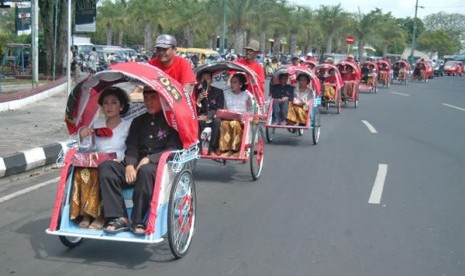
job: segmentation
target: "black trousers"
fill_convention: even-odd
[[[127,184],[125,178],[125,166],[121,163],[113,161],[105,161],[98,167],[99,175],[99,180],[103,203],[105,218],[127,217],[127,212],[126,207],[122,193],[123,189],[134,188],[133,199],[133,208],[131,218],[132,224],[143,224],[147,213],[150,207],[153,192],[157,166],[151,163],[142,166],[138,171],[135,183],[132,185]]]
[[[207,127],[211,127],[212,131],[211,130],[210,144],[210,148],[213,149],[217,149],[219,146],[220,127],[221,123],[221,119],[217,118],[213,118],[213,119],[210,123],[205,122],[207,121],[199,120],[199,140],[201,140],[200,137],[202,131]]]

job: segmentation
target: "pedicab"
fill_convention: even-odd
[[[379,70],[379,75],[378,80],[379,84],[382,84],[385,88],[389,88],[389,85],[390,87],[392,77],[391,66],[389,62],[385,60],[380,60],[377,62]]]
[[[342,95],[342,100],[345,106],[349,102],[353,102],[356,109],[358,105],[360,93],[359,88],[359,83],[361,78],[361,74],[360,70],[356,64],[352,62],[348,61],[342,61],[336,65],[341,72],[342,80],[344,81],[344,85]]]
[[[359,90],[362,91],[362,90],[377,93],[379,84],[378,85],[378,80],[379,70],[378,65],[374,62],[370,61],[366,61],[362,63],[361,68],[361,78],[359,86]]]
[[[266,121],[265,125],[266,129],[266,138],[268,143],[270,143],[274,140],[275,130],[279,128],[282,129],[286,129],[290,132],[293,133],[297,132],[299,136],[303,135],[304,130],[312,129],[312,137],[314,146],[318,143],[320,136],[320,129],[321,125],[320,120],[320,112],[318,107],[321,105],[321,87],[320,80],[316,77],[314,73],[305,66],[284,66],[279,68],[274,74],[272,80],[275,82],[272,84],[278,84],[279,75],[284,74],[294,75],[296,79],[302,74],[307,76],[310,80],[308,87],[313,91],[312,96],[308,98],[306,103],[302,103],[305,108],[306,106],[306,119],[305,123],[298,123],[281,125],[273,123],[273,104],[275,100],[272,97],[268,103]],[[289,105],[291,108],[294,103],[290,103]]]
[[[210,72],[214,76],[219,73],[225,71],[231,74],[237,73],[241,73],[245,74],[248,84],[249,97],[252,101],[253,109],[253,113],[247,113],[243,114],[230,111],[224,109],[218,110],[215,116],[221,120],[236,121],[240,121],[243,127],[240,149],[236,154],[228,156],[226,155],[218,155],[211,152],[209,148],[211,136],[211,128],[205,128],[201,134],[201,138],[202,152],[199,158],[213,160],[224,164],[228,161],[240,161],[244,163],[249,162],[252,178],[253,180],[257,180],[261,174],[264,162],[264,133],[261,121],[264,117],[264,92],[260,87],[256,73],[248,67],[235,62],[221,61],[203,65],[196,68],[195,72],[196,76],[200,76],[205,72]],[[195,92],[198,88],[199,84],[194,87]]]
[[[304,62],[305,66],[306,66],[311,70],[313,70],[318,64],[316,60],[305,60]]]
[[[341,75],[337,67],[332,64],[325,63],[318,65],[314,68],[313,72],[317,77],[320,81],[321,89],[321,106],[327,110],[328,110],[334,106],[336,114],[340,114],[342,106],[342,88],[344,85]]]
[[[421,59],[415,63],[411,78],[412,82],[416,80],[420,81],[421,82],[427,82],[428,79],[432,78],[434,71],[432,67],[428,62],[423,60],[424,59]]]
[[[408,76],[408,74],[410,70],[410,64],[405,60],[397,60],[392,67],[393,69],[393,76],[391,80],[391,84],[393,84],[395,80],[396,81],[405,85],[407,84]]]
[[[164,114],[168,124],[177,131],[184,147],[180,150],[164,152],[161,156],[158,164],[151,205],[146,217],[146,228],[145,235],[136,235],[128,231],[124,231],[116,234],[94,229],[80,228],[78,224],[70,219],[70,199],[73,187],[73,180],[76,167],[86,167],[93,164],[92,157],[98,157],[100,153],[90,153],[88,161],[85,157],[76,164],[77,148],[70,148],[65,155],[51,220],[46,233],[58,236],[63,244],[71,248],[78,246],[85,239],[93,239],[153,244],[168,240],[170,249],[175,258],[181,258],[187,253],[193,236],[196,219],[196,192],[194,180],[191,170],[193,160],[198,159],[198,125],[195,112],[190,96],[178,82],[157,68],[147,64],[134,62],[114,65],[108,70],[99,72],[77,84],[68,98],[66,112],[66,120],[68,131],[71,135],[76,135],[80,127],[90,125],[98,117],[99,109],[97,102],[100,92],[111,86],[119,86],[128,92],[137,87],[144,86],[152,88],[159,93]],[[122,119],[130,119],[146,112],[144,103],[131,103],[131,108]],[[133,189],[124,189],[124,200],[131,200]],[[132,210],[131,205],[127,210],[129,218]]]

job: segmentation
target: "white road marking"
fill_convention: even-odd
[[[403,96],[410,97],[411,95],[403,93],[391,91],[390,93]]]
[[[382,194],[386,177],[388,168],[388,164],[380,164],[379,163],[378,170],[374,184],[371,193],[368,203],[373,204],[380,204]]]
[[[378,132],[376,130],[368,121],[364,120],[361,120],[362,123],[365,124],[369,131],[374,134]]]
[[[35,185],[22,190],[20,190],[11,194],[4,196],[0,198],[0,203],[2,203],[9,200],[24,194],[31,192],[40,188],[48,185],[53,183],[57,183],[58,180],[59,182],[60,177],[55,178]]]
[[[455,106],[445,103],[442,103],[442,105],[456,109],[463,111],[465,111],[465,108],[462,108]]]

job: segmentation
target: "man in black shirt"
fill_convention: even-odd
[[[294,97],[294,86],[288,84],[289,74],[279,74],[279,84],[271,85],[270,90],[271,95],[274,100],[273,105],[273,124],[285,124],[287,119],[289,101],[292,101]]]
[[[224,95],[222,90],[211,85],[212,83],[212,74],[209,72],[205,72],[200,75],[198,80],[201,85],[195,93],[197,106],[197,112],[199,120],[199,135],[201,135],[203,130],[207,127],[211,127],[210,149],[206,149],[210,155],[212,149],[214,151],[219,147],[219,140],[218,138],[221,121],[219,118],[215,118],[216,111],[219,109],[224,109]],[[200,137],[200,141],[202,141],[202,137]]]
[[[126,208],[122,194],[123,189],[134,187],[133,200],[133,206],[131,218],[131,231],[135,234],[144,235],[146,227],[143,221],[149,209],[153,191],[158,161],[163,152],[183,148],[177,131],[169,126],[164,116],[158,92],[149,89],[143,91],[144,103],[148,112],[134,119],[130,127],[126,143],[127,148],[123,162],[109,161],[102,163],[99,167],[99,178],[104,208],[105,218],[110,219],[104,231],[111,233],[116,233],[127,230],[129,223]]]

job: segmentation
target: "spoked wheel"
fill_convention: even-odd
[[[251,172],[253,180],[257,180],[260,177],[263,165],[264,159],[264,153],[263,130],[261,126],[256,126],[253,131],[252,136],[252,141],[250,149],[249,159]]]
[[[275,132],[276,129],[274,128],[266,128],[266,139],[268,143],[271,143],[273,141]]]
[[[72,248],[76,247],[82,243],[84,239],[85,238],[79,237],[63,236],[59,236],[60,241],[66,246],[70,248]]]
[[[312,131],[312,137],[314,145],[315,145],[318,143],[320,136],[320,126],[321,128],[320,119],[320,113],[318,109],[315,109],[314,117],[312,120],[312,126],[313,124]]]
[[[179,259],[186,255],[193,237],[196,213],[196,193],[194,180],[191,172],[187,170],[184,170],[177,175],[171,188],[168,209],[168,239],[170,248],[175,258]]]

